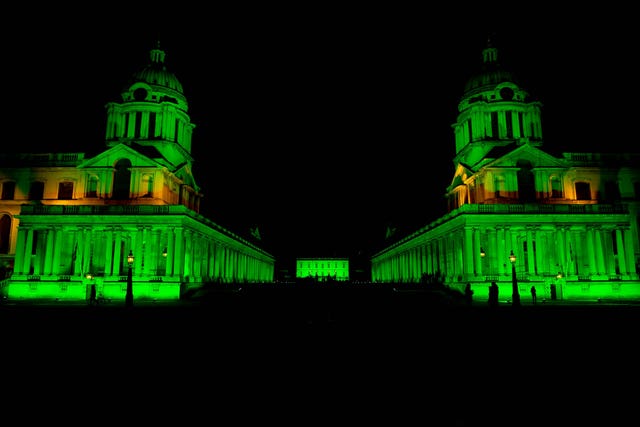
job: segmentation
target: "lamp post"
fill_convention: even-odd
[[[89,296],[89,304],[90,306],[97,302],[96,286],[94,282],[93,281],[93,277],[92,273],[87,273],[86,276],[85,276],[88,282],[90,291]]]
[[[520,296],[519,292],[518,287],[515,262],[516,262],[516,257],[512,249],[509,256],[509,259],[512,265],[512,306],[517,307],[515,306],[520,306]]]
[[[133,297],[132,286],[133,288],[132,279],[132,269],[134,257],[131,249],[127,257],[128,269],[127,284],[125,300],[125,307],[133,307]]]

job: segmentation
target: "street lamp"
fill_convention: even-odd
[[[94,277],[92,273],[88,272],[85,276],[89,284],[90,293],[89,296],[89,305],[94,305],[92,304],[97,303],[96,286],[93,280]]]
[[[127,257],[128,268],[127,285],[125,300],[125,307],[133,307],[133,297],[132,286],[133,288],[132,279],[132,268],[134,260],[134,256],[131,249]]]
[[[512,265],[512,306],[520,306],[520,297],[518,287],[515,262],[516,262],[516,257],[512,249],[509,256],[509,259]]]

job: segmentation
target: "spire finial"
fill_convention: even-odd
[[[486,47],[489,48],[495,47],[494,44],[494,40],[496,35],[494,31],[492,31],[488,33],[487,38],[487,43]]]
[[[152,63],[160,63],[160,64],[164,63],[165,57],[165,52],[161,49],[159,40],[157,40],[155,48],[151,50],[150,55],[150,56]]]
[[[497,63],[497,50],[494,45],[495,32],[489,32],[487,39],[487,45],[483,52],[483,61],[485,64],[492,63]]]

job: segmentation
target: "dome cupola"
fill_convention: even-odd
[[[168,71],[164,62],[166,54],[163,50],[161,50],[158,41],[157,48],[150,50],[150,56],[151,62],[142,69],[133,74],[131,83],[140,82],[148,83],[149,85],[160,86],[170,89],[183,95],[183,89],[181,84],[173,72]]]
[[[121,93],[122,102],[112,102],[107,105],[107,118],[106,137],[107,145],[111,146],[122,143],[153,147],[166,159],[175,165],[188,163],[192,161],[190,153],[193,130],[196,126],[191,122],[188,112],[188,103],[183,91],[182,85],[173,72],[169,71],[165,64],[165,51],[161,49],[159,42],[150,51],[150,63],[132,74]]]
[[[498,61],[498,51],[492,44],[491,40],[489,40],[486,47],[483,51],[483,64],[480,72],[471,77],[465,85],[464,96],[469,96],[486,91],[490,91],[500,84],[507,82],[518,85],[517,78],[509,71],[503,69]]]
[[[538,146],[542,145],[541,103],[531,99],[527,91],[521,87],[519,81],[510,71],[503,69],[498,61],[498,51],[489,38],[487,45],[482,52],[483,63],[480,70],[467,81],[458,108],[459,113],[456,122],[452,126],[454,130],[456,155],[453,164],[463,164],[471,166],[479,165],[492,157],[498,148],[512,149],[523,144]]]

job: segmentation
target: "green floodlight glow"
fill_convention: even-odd
[[[349,281],[349,260],[341,258],[300,258],[296,260],[296,279],[310,279],[318,282],[331,281]]]
[[[543,144],[540,106],[502,72],[490,71],[474,77],[459,105],[460,113],[454,126],[456,155],[453,162],[459,165],[480,165],[500,147],[517,148],[501,163],[481,167],[476,173],[461,167],[448,198],[459,219],[431,225],[380,252],[372,261],[372,281],[418,281],[426,274],[439,273],[453,288],[471,282],[477,299],[487,296],[488,284],[495,280],[506,295],[511,278],[513,306],[520,304],[520,292],[526,304],[530,284],[538,285],[540,299],[637,299],[640,293],[637,268],[637,209],[609,205],[609,199],[633,199],[636,172],[619,174],[621,195],[610,190],[607,185],[616,183],[595,167],[582,168],[586,153],[565,158],[580,175],[554,162],[548,163],[536,149]],[[274,259],[256,257],[214,226],[176,225],[176,214],[183,215],[181,198],[164,200],[169,206],[155,206],[162,184],[144,171],[133,186],[114,185],[109,166],[100,179],[99,164],[93,169],[68,168],[63,174],[46,177],[50,183],[60,178],[57,193],[35,175],[7,169],[0,185],[10,208],[22,215],[18,229],[7,214],[0,215],[0,230],[5,251],[16,245],[18,265],[10,267],[14,278],[1,291],[10,299],[85,300],[90,285],[104,298],[133,305],[133,275],[135,267],[136,302],[147,300],[178,300],[186,281],[190,289],[203,282],[270,281],[274,279]],[[155,103],[153,96],[165,96],[161,85],[149,94],[139,81],[130,87],[132,99],[109,107],[106,146],[138,140],[156,148],[173,164],[183,164],[191,180],[191,159],[181,151],[191,152],[191,125],[180,83],[171,74],[147,68],[137,75],[151,80],[161,77],[179,94],[176,105]],[[295,278],[308,282],[349,281],[349,258],[297,258]],[[136,199],[135,209],[122,211],[124,223],[150,221],[150,230],[137,230],[135,225],[114,228],[109,216],[118,206],[101,206],[110,194],[126,205]],[[66,165],[85,159],[83,153],[32,154],[25,160]],[[489,46],[483,53],[486,64],[497,64],[497,50]],[[152,49],[152,63],[164,64],[164,51]],[[168,117],[180,109],[179,122],[161,119],[168,107]],[[77,213],[82,225],[63,216],[60,212]],[[15,200],[39,202],[17,210]],[[188,209],[200,206],[188,196]],[[176,141],[183,149],[177,150],[165,141]],[[117,165],[139,170],[129,161]],[[193,240],[191,230],[204,239]],[[134,218],[135,213],[155,215]],[[523,286],[520,291],[516,269]],[[156,215],[166,210],[173,215]],[[538,196],[546,201],[539,207]],[[19,230],[16,237],[6,233]]]

